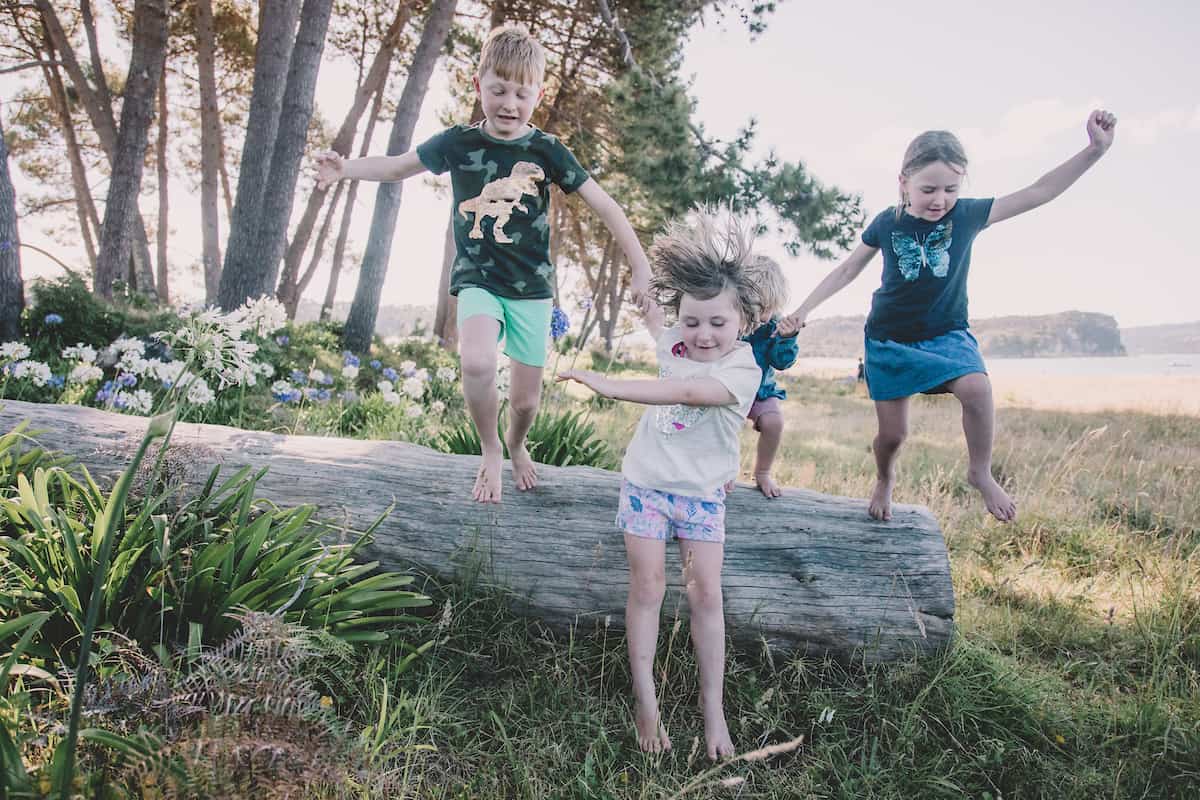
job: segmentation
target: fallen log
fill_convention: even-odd
[[[540,485],[533,492],[519,493],[507,480],[501,507],[476,504],[469,497],[479,458],[444,454],[402,442],[283,435],[222,426],[179,423],[170,446],[186,453],[185,486],[198,487],[218,462],[226,474],[244,465],[270,468],[258,485],[261,495],[282,506],[314,504],[321,518],[342,529],[363,530],[395,502],[364,554],[392,569],[420,568],[453,579],[463,568],[482,569],[483,579],[512,591],[516,608],[560,629],[574,623],[622,624],[627,576],[623,539],[613,526],[621,477],[616,473],[588,467],[539,467]],[[733,637],[809,654],[878,661],[940,649],[952,636],[954,603],[946,548],[937,521],[923,507],[895,505],[891,523],[870,520],[865,501],[788,488],[780,499],[766,500],[753,488],[740,486],[729,495],[723,588],[728,629]],[[96,476],[114,477],[123,470],[146,429],[147,419],[76,406],[5,401],[0,411],[0,425],[6,432],[27,419],[39,445],[71,455]],[[667,614],[686,613],[686,600],[681,600],[677,549],[669,546]]]

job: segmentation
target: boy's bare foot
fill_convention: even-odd
[[[781,487],[774,481],[769,472],[755,472],[754,479],[760,490],[767,498],[776,498],[782,495]]]
[[[516,488],[521,491],[527,491],[537,486],[538,480],[535,463],[532,459],[524,442],[515,447],[509,442],[509,451]]]
[[[989,473],[977,473],[968,471],[968,482],[981,493],[988,511],[997,519],[1002,522],[1010,522],[1016,518],[1016,504]]]
[[[710,710],[705,703],[703,714],[704,718],[707,755],[713,761],[731,757],[736,754],[727,726],[723,710],[719,705]]]
[[[635,723],[637,730],[639,748],[644,752],[657,753],[670,751],[672,746],[656,704],[652,706],[647,706],[637,703],[635,707]]]
[[[882,479],[878,478],[869,502],[869,514],[872,518],[883,521],[891,521],[891,503],[892,493],[895,483],[895,478]]]
[[[501,448],[497,445],[494,449],[485,447],[477,477],[472,494],[473,500],[484,503],[500,503],[502,492],[502,477],[503,455]]]
[[[727,495],[731,491],[735,488],[736,479],[731,479],[724,484],[724,490]]]

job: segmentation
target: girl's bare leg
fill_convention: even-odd
[[[758,417],[757,426],[760,434],[757,449],[756,464],[754,470],[754,479],[764,496],[772,499],[782,495],[781,489],[771,476],[770,472],[781,442],[784,426],[783,414],[777,412],[770,412]]]
[[[907,435],[909,398],[904,398],[875,402],[878,424],[878,432],[873,442],[873,448],[877,469],[877,480],[869,502],[869,513],[871,517],[884,521],[891,520],[891,500],[896,478],[895,464],[899,449]]]
[[[721,583],[721,568],[723,560],[723,543],[679,539],[680,550],[684,568],[684,579],[689,601],[692,634],[700,675],[700,703],[704,720],[707,754],[711,760],[733,756],[735,752],[723,710],[723,686],[725,663],[725,632]]]
[[[626,628],[631,676],[635,700],[635,717],[639,746],[643,751],[655,753],[671,750],[671,743],[662,721],[654,684],[653,669],[661,607],[665,591],[665,541],[629,535],[624,536],[630,572],[630,579],[626,610]]]
[[[1016,515],[1016,504],[995,480],[991,472],[991,461],[994,432],[994,408],[990,380],[985,373],[970,373],[949,383],[948,388],[959,400],[962,406],[962,424],[967,444],[969,461],[967,481],[981,493],[988,511],[997,519],[1003,522],[1012,521]]]

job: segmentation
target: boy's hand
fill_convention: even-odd
[[[322,190],[326,189],[331,185],[342,179],[344,174],[344,162],[341,155],[333,151],[323,151],[316,154],[315,159],[317,170],[317,189]]]
[[[1094,110],[1089,116],[1086,127],[1091,147],[1102,154],[1110,148],[1114,140],[1117,118],[1112,113],[1105,110]]]
[[[776,331],[777,334],[784,337],[796,335],[801,328],[805,327],[806,323],[806,313],[799,310],[781,319],[777,326]]]
[[[596,372],[590,370],[574,369],[567,369],[559,372],[555,379],[556,382],[575,381],[587,386],[599,394],[605,394],[602,388],[607,380],[604,376]]]

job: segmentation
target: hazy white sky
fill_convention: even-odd
[[[1113,314],[1125,326],[1200,320],[1200,258],[1184,244],[1200,206],[1194,196],[1200,183],[1200,4],[1192,0],[1082,0],[926,3],[918,15],[911,5],[851,0],[823,3],[782,2],[764,35],[752,42],[741,26],[699,28],[693,34],[684,62],[701,119],[710,134],[727,138],[752,115],[759,121],[759,145],[789,160],[802,160],[820,180],[863,195],[869,216],[894,203],[896,176],[904,147],[921,129],[946,128],[959,133],[971,159],[967,196],[992,196],[1020,189],[1085,145],[1085,115],[1096,106],[1107,107],[1119,116],[1116,145],[1098,165],[1056,202],[983,233],[975,248],[969,293],[973,318],[1077,309]],[[383,302],[432,304],[435,299],[449,198],[434,191],[427,176],[406,183]],[[190,186],[172,186],[172,261],[181,266],[199,261],[198,213]],[[821,307],[813,317],[865,313],[882,264],[878,257],[855,283]],[[776,241],[761,244],[783,262],[796,304],[836,262],[787,257]],[[339,120],[349,100],[344,74],[332,65],[322,72],[317,101],[327,118]],[[414,139],[417,143],[438,129],[437,113],[448,104],[445,87],[436,76]],[[365,244],[375,187],[360,189],[356,245]],[[44,260],[27,250],[22,256],[27,277],[54,271]],[[21,236],[33,245],[49,242],[39,225],[25,224]],[[320,300],[328,274],[318,274],[308,294]],[[340,300],[352,297],[353,277],[344,275]],[[383,152],[388,125],[380,125],[375,152]]]

